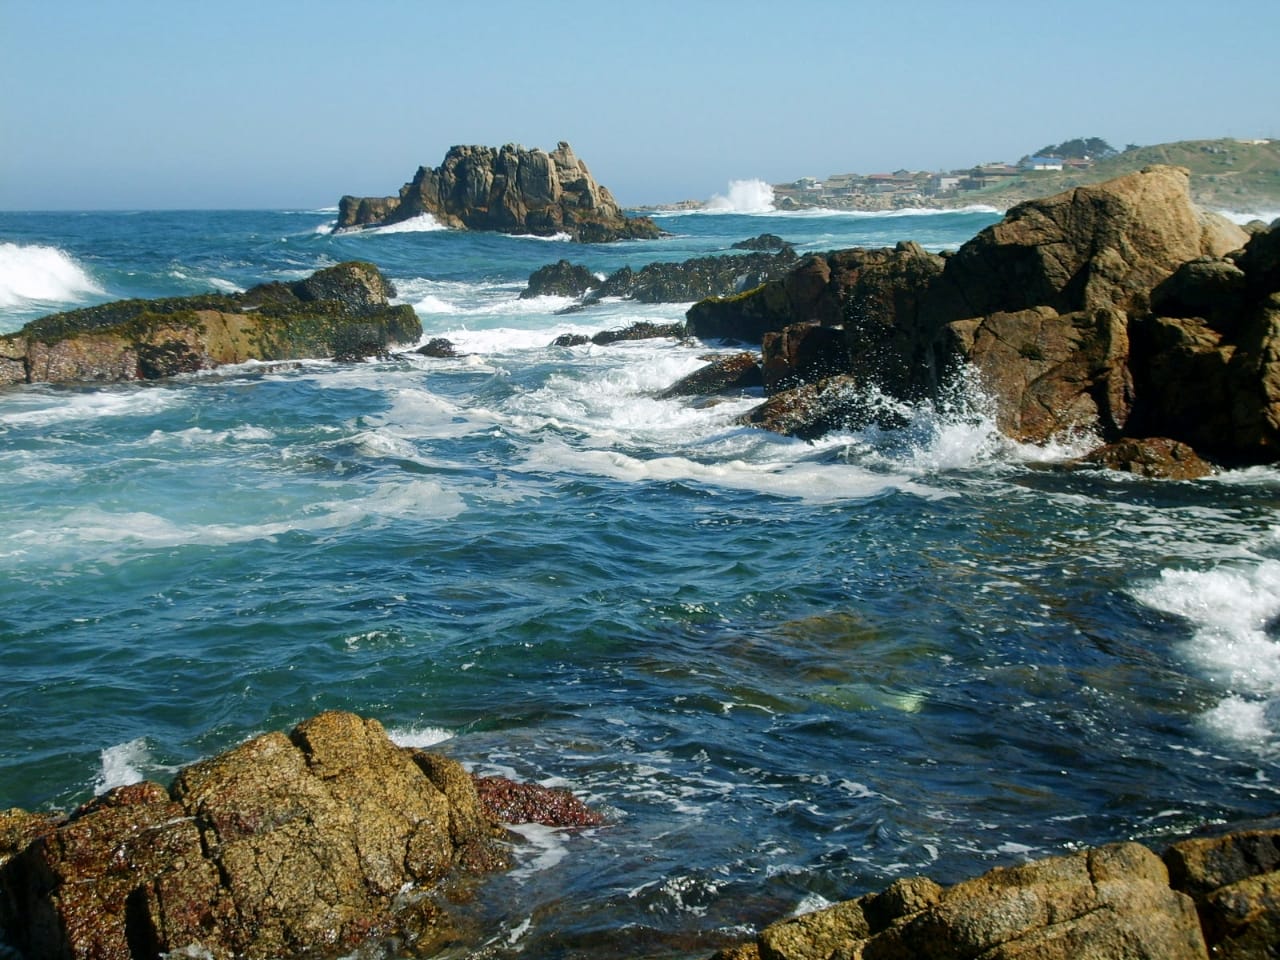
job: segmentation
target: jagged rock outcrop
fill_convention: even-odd
[[[483,146],[453,146],[438,168],[420,167],[412,180],[401,187],[398,196],[377,198],[342,197],[339,205],[337,230],[392,224],[428,214],[447,227],[546,236],[563,233],[580,242],[607,242],[622,239],[651,239],[662,234],[651,218],[625,216],[609,191],[594,180],[587,167],[564,141],[550,152],[509,144],[499,148]]]
[[[1249,233],[1191,204],[1186,170],[1155,166],[1108,182],[1021,204],[950,256],[937,256],[905,242],[892,250],[853,250],[806,257],[788,276],[741,295],[696,303],[686,318],[692,336],[759,341],[763,347],[766,391],[774,395],[839,376],[907,402],[938,398],[965,364],[994,401],[998,428],[1020,441],[1039,442],[1070,432],[1094,433],[1106,441],[1160,436],[1188,444],[1204,455],[1224,463],[1271,462],[1280,454],[1280,227]],[[826,423],[833,418],[808,390],[791,408],[811,406]],[[814,433],[798,419],[760,416],[755,419]]]
[[[1161,858],[1139,843],[1120,843],[992,871],[945,889],[924,877],[903,878],[881,891],[766,926],[753,942],[722,950],[717,960],[892,960],[920,957],[943,960],[1207,960],[1210,956],[1232,960],[1271,960],[1280,939],[1280,830],[1244,829],[1222,837],[1192,839],[1175,844]]]
[[[740,391],[763,386],[763,377],[757,356],[750,352],[741,352],[728,356],[714,359],[705,366],[682,378],[657,395],[660,400],[678,397],[705,396],[728,391]]]
[[[12,811],[0,813],[0,924],[10,942],[30,958],[86,958],[120,960],[196,955],[217,959],[337,955],[375,937],[396,937],[413,955],[428,955],[458,935],[436,892],[440,883],[462,871],[488,871],[507,865],[498,820],[576,826],[601,823],[601,818],[566,791],[510,783],[504,795],[521,797],[524,806],[501,803],[486,780],[483,800],[472,777],[452,758],[394,745],[377,721],[329,711],[300,724],[289,734],[267,733],[181,771],[169,789],[150,781],[113,789],[65,817]]]
[[[395,290],[374,264],[347,261],[294,283],[266,283],[239,294],[122,301],[55,314],[31,322],[15,334],[0,337],[0,383],[108,382],[158,378],[252,360],[284,360],[334,357],[353,360],[385,353],[390,346],[415,342],[423,330],[411,306],[389,304]]]
[[[797,259],[794,249],[785,245],[777,251],[699,257],[680,262],[654,262],[637,269],[624,266],[601,280],[585,267],[565,260],[540,268],[530,275],[528,286],[519,296],[524,299],[547,294],[580,298],[580,302],[564,312],[573,311],[613,297],[648,303],[688,302],[715,296],[727,296],[757,287],[762,283],[785,276]]]
[[[1086,455],[1072,462],[1071,466],[1086,467],[1100,467],[1148,478],[1183,480],[1198,479],[1216,473],[1213,466],[1198,455],[1189,445],[1167,438],[1154,437],[1138,439],[1124,439],[1096,448]]]
[[[425,766],[390,741],[378,722],[342,713],[324,713],[300,725],[288,735],[270,732],[181,772],[170,789],[148,782],[115,789],[83,806],[63,822],[32,839],[0,868],[9,937],[30,957],[141,958],[196,951],[212,957],[277,957],[348,948],[375,935],[397,933],[423,946],[449,940],[448,918],[428,894],[461,860],[485,861],[477,852],[493,842],[496,832],[481,810],[474,788],[459,790],[467,775],[442,757]]]
[[[552,346],[571,347],[592,343],[598,346],[603,346],[623,342],[662,338],[683,338],[685,328],[683,323],[656,324],[646,321],[638,321],[626,327],[601,331],[589,337],[583,334],[565,334],[558,337],[552,342]]]

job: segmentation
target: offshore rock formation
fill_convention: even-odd
[[[352,360],[385,353],[389,345],[411,343],[421,337],[422,327],[411,306],[389,304],[394,288],[373,264],[352,261],[327,268],[293,284],[266,283],[239,294],[121,301],[48,316],[31,322],[15,334],[0,336],[0,385],[17,383],[106,382],[158,378],[256,359],[269,361],[329,357]]]
[[[900,879],[883,891],[770,925],[753,942],[719,952],[717,960],[863,960],[926,957],[936,960],[1169,960],[1268,960],[1280,939],[1280,830],[1270,828],[1178,842],[1160,858],[1138,843],[1122,843],[992,871],[945,889],[924,877]]]
[[[715,296],[727,296],[757,287],[762,283],[783,277],[795,264],[797,256],[793,248],[785,244],[776,251],[699,257],[680,262],[657,262],[648,264],[637,270],[625,266],[601,280],[585,267],[565,260],[538,269],[530,277],[528,287],[519,295],[523,299],[544,295],[579,297],[581,302],[570,310],[594,304],[609,296],[649,303],[687,302]]]
[[[169,789],[150,781],[114,789],[65,817],[12,810],[0,813],[0,923],[11,942],[28,957],[115,960],[184,956],[268,958],[338,954],[373,938],[395,938],[403,951],[425,956],[459,935],[437,897],[449,875],[505,867],[497,819],[518,823],[521,816],[556,825],[599,824],[599,817],[565,792],[513,784],[504,794],[521,796],[519,810],[483,803],[473,779],[451,758],[395,746],[375,720],[329,711],[300,724],[290,734],[266,733],[212,759],[184,768]]]
[[[622,239],[652,239],[662,234],[651,218],[627,218],[608,190],[595,182],[585,164],[576,157],[568,144],[563,141],[551,152],[509,144],[499,148],[483,146],[453,146],[438,168],[420,167],[412,180],[400,188],[398,196],[362,198],[347,195],[340,199],[337,230],[388,225],[428,214],[446,227],[548,236],[564,233],[580,242],[607,242]]]
[[[1203,455],[1224,463],[1268,463],[1280,457],[1280,226],[1250,235],[1227,221],[1192,206],[1185,169],[1155,166],[1116,180],[1021,204],[950,256],[934,255],[909,242],[890,250],[849,250],[807,257],[784,278],[735,297],[699,302],[687,314],[689,332],[697,337],[759,340],[773,409],[794,407],[783,422],[802,424],[816,388],[828,377],[843,377],[842,388],[815,391],[832,400],[817,407],[818,427],[800,427],[796,435],[875,419],[875,412],[857,411],[855,396],[873,385],[889,397],[907,402],[939,398],[965,363],[995,402],[998,427],[1012,438],[1036,443],[1073,431],[1093,432],[1106,441],[1164,436],[1187,444]]]

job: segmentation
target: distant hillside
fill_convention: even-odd
[[[1138,170],[1152,164],[1169,164],[1190,168],[1192,197],[1198,205],[1211,209],[1247,212],[1280,210],[1280,140],[1249,142],[1229,139],[1183,141],[1129,149],[1097,162],[1086,170],[1043,171],[1029,172],[993,187],[965,192],[955,200],[964,203],[987,203],[999,207],[1007,207],[1022,200],[1053,194],[1072,187],[1098,182]]]

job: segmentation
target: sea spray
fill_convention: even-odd
[[[59,305],[73,304],[92,296],[104,295],[104,290],[86,270],[61,248],[45,245],[24,245],[4,241],[0,246],[0,310],[35,305],[48,305],[52,310]],[[0,319],[0,331],[7,329]]]
[[[729,181],[727,195],[715,194],[704,206],[705,212],[744,214],[753,214],[768,213],[774,211],[774,191],[772,186],[760,179],[744,179]]]

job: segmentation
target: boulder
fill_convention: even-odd
[[[376,721],[331,711],[304,722],[287,735],[271,732],[181,771],[170,789],[149,782],[118,788],[84,805],[63,823],[21,821],[11,829],[25,846],[0,867],[6,909],[0,912],[11,940],[31,957],[146,958],[199,952],[210,957],[267,958],[347,949],[379,933],[405,936],[423,951],[450,939],[449,920],[428,894],[459,862],[485,862],[474,851],[492,844],[496,834],[465,771],[441,756],[425,763],[393,744]]]
[[[448,338],[434,337],[414,352],[423,356],[444,359],[458,356],[455,345]]]
[[[1129,842],[995,870],[944,890],[923,877],[900,880],[884,891],[771,925],[760,932],[756,944],[760,960],[830,960],[834,958],[889,960],[924,957],[934,960],[1179,960],[1207,960],[1208,954],[1192,899],[1170,888],[1164,863],[1146,848]]]
[[[987,228],[959,249],[947,264],[946,293],[965,317],[1047,306],[1062,313],[1111,307],[1134,315],[1148,310],[1151,290],[1184,263],[1205,256],[1220,257],[1243,246],[1248,235],[1223,217],[1200,210],[1191,202],[1187,169],[1158,165],[1099,184],[1075,188],[1047,198],[1028,201],[1013,207],[1000,223]]]
[[[1182,480],[1198,479],[1216,473],[1213,465],[1203,459],[1187,444],[1167,438],[1128,438],[1101,446],[1071,463],[1075,467],[1099,467],[1134,474],[1145,478]]]
[[[747,426],[755,426],[799,439],[812,440],[832,431],[858,430],[873,424],[886,428],[902,426],[901,414],[896,404],[884,402],[883,398],[850,375],[844,374],[827,378],[812,384],[807,383],[775,394],[740,417],[738,422]]]
[[[756,251],[782,251],[792,246],[779,236],[769,233],[765,233],[752,238],[731,244],[732,249],[742,249]]]
[[[165,377],[250,360],[281,360],[330,357],[352,360],[385,355],[390,344],[411,343],[421,337],[421,325],[411,306],[389,304],[395,290],[373,264],[350,261],[326,269],[295,283],[266,283],[240,294],[121,301],[47,316],[33,321],[16,334],[0,337],[0,357],[7,361],[0,373],[12,376],[21,362],[23,382],[108,382]]]
[[[739,255],[727,254],[693,258],[680,262],[657,262],[648,264],[636,270],[626,266],[616,271],[599,284],[587,299],[588,304],[607,297],[616,297],[650,303],[665,303],[694,301],[714,296],[727,296],[754,288],[767,281],[784,276],[797,260],[793,248],[786,247],[778,252]]]
[[[1185,169],[1156,166],[1115,180],[1023,203],[950,256],[931,255],[912,243],[878,251],[850,250],[806,257],[783,278],[738,295],[696,302],[686,316],[692,336],[763,342],[766,389],[773,393],[843,375],[905,403],[943,399],[961,369],[968,366],[993,399],[1000,430],[1022,441],[1043,442],[1063,433],[1089,432],[1110,443],[1125,438],[1162,437],[1177,440],[1222,463],[1267,463],[1280,456],[1280,228],[1249,233],[1191,204]],[[801,429],[791,414],[759,421],[801,435],[814,435],[817,424]],[[831,421],[824,406],[817,406],[820,420]]]
[[[591,337],[591,342],[597,345],[607,345],[620,342],[662,338],[683,338],[685,329],[682,323],[657,324],[646,321],[639,321],[624,328],[599,332]]]
[[[1238,831],[1224,836],[1194,838],[1174,844],[1164,855],[1173,887],[1194,898],[1199,910],[1206,939],[1214,957],[1226,960],[1268,960],[1275,957],[1280,938],[1280,829],[1268,827]]]
[[[589,807],[567,790],[544,787],[537,784],[517,782],[504,777],[474,777],[474,788],[482,808],[491,820],[508,824],[536,823],[557,827],[575,827],[598,826],[605,822],[603,815]]]
[[[519,295],[521,299],[528,299],[540,296],[578,297],[600,282],[592,272],[584,266],[573,264],[565,258],[554,264],[547,265],[536,270],[531,274],[526,289]]]
[[[948,328],[958,351],[969,360],[986,394],[995,400],[997,425],[1003,433],[1020,441],[1041,442],[1066,433],[1098,431],[1110,436],[1122,432],[1129,419],[1133,390],[1127,364],[1129,348],[1126,315],[1109,308],[1058,315],[1052,308],[1043,306],[1012,313],[995,313],[979,320],[959,321]]]
[[[371,198],[344,196],[339,203],[338,229],[360,228],[392,224],[427,214],[451,228],[549,236],[563,233],[580,242],[607,242],[620,239],[651,239],[662,234],[652,219],[626,217],[608,190],[597,183],[566,142],[562,142],[551,152],[509,144],[499,148],[483,146],[453,146],[438,168],[420,167],[412,180],[402,186],[397,197]]]
[[[735,390],[744,390],[761,386],[763,382],[761,371],[757,356],[750,352],[742,352],[726,357],[717,358],[705,366],[682,378],[658,394],[658,399],[669,399],[687,396],[705,396]]]

